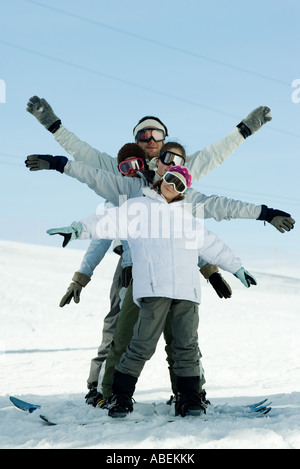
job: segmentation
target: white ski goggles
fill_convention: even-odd
[[[162,177],[163,181],[167,183],[168,184],[173,185],[174,188],[177,193],[182,194],[187,190],[187,184],[179,177],[175,174],[171,172],[166,172]]]

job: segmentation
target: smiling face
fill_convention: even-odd
[[[160,189],[161,193],[164,197],[168,203],[172,202],[176,196],[177,197],[179,195],[172,184],[168,184],[164,181],[162,181]]]
[[[170,165],[166,165],[160,161],[158,158],[157,163],[157,171],[158,175],[162,177],[169,168],[174,165],[173,163]],[[178,148],[172,147],[167,150],[169,151],[176,154],[180,156],[184,156],[183,152]]]
[[[151,138],[149,142],[145,142],[139,141],[136,142],[145,152],[148,159],[150,159],[158,157],[158,155],[164,143],[164,141],[158,141],[158,142]]]

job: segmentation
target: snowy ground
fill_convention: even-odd
[[[37,414],[28,415],[11,406],[8,396],[12,395],[44,405],[66,402],[82,403],[86,390],[86,383],[91,358],[95,355],[101,337],[102,321],[109,308],[108,294],[117,257],[109,253],[97,270],[92,281],[83,292],[80,304],[59,308],[58,304],[82,258],[83,252],[78,250],[53,248],[0,241],[0,276],[1,280],[0,301],[0,448],[37,449],[77,448],[118,449],[221,449],[225,448],[276,449],[300,449],[300,362],[299,358],[300,306],[300,271],[291,278],[264,272],[261,263],[255,274],[259,285],[248,290],[236,279],[228,273],[223,274],[233,288],[233,297],[229,300],[220,300],[212,288],[203,281],[203,301],[200,310],[200,342],[207,382],[206,386],[207,394],[213,404],[245,404],[267,397],[273,402],[273,409],[269,417],[259,419],[231,418],[203,421],[196,419],[192,422],[179,418],[177,422],[161,425],[151,422],[132,424],[128,423],[81,426],[48,426],[42,423]],[[138,383],[135,399],[139,402],[165,402],[171,393],[162,340],[154,357],[147,364]]]

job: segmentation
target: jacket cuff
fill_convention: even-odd
[[[220,272],[217,266],[210,264],[208,264],[206,265],[200,269],[201,274],[203,275],[205,279],[209,279],[210,276],[214,273]]]
[[[47,130],[54,134],[59,128],[61,124],[62,123],[60,119],[59,119],[49,126]]]
[[[72,280],[77,283],[83,287],[84,287],[89,283],[91,279],[86,275],[80,272],[75,272],[73,276]]]

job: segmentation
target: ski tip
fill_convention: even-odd
[[[45,422],[49,425],[53,426],[56,425],[56,424],[48,420],[49,419],[45,416],[40,414],[39,417]]]
[[[13,396],[9,396],[10,401],[18,408],[21,410],[26,411],[27,411],[30,413],[34,412],[37,409],[41,408],[41,406],[36,404],[32,404],[28,402],[22,400]]]

